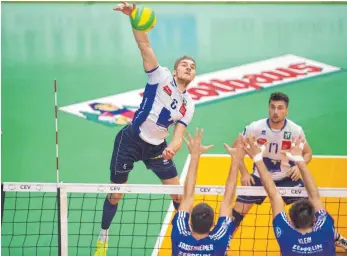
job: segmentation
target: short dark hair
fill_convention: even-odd
[[[213,224],[214,218],[214,212],[212,208],[212,207],[205,203],[198,203],[193,209],[191,215],[191,222],[192,230],[197,233],[202,234],[208,233],[210,230]]]
[[[286,94],[279,92],[276,92],[272,93],[269,100],[269,105],[271,101],[284,101],[286,104],[287,107],[289,104],[289,98]]]
[[[176,70],[181,61],[185,60],[189,60],[193,61],[196,66],[196,63],[194,59],[190,56],[185,56],[187,55],[183,56],[179,58],[175,61],[174,68],[174,70]]]
[[[293,204],[293,205],[290,209],[289,214],[294,227],[298,229],[309,228],[313,226],[315,217],[315,213],[314,208],[311,202],[307,199],[301,199]]]

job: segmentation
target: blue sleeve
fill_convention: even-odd
[[[294,229],[290,223],[285,212],[280,212],[273,220],[273,227],[275,235],[280,247],[283,248],[288,244],[288,240],[287,239],[291,237],[290,234],[293,233]]]
[[[231,238],[231,236],[234,231],[236,227],[232,221],[231,217],[227,217],[223,216],[225,217],[219,217],[218,221],[216,225],[209,235],[214,244],[214,248],[218,248],[218,251],[216,251],[216,255],[224,255],[226,251]]]
[[[178,211],[175,215],[172,221],[172,232],[171,236],[172,240],[179,240],[181,236],[186,236],[190,235],[189,218],[189,213],[184,211]]]

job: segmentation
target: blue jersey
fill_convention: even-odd
[[[286,212],[282,212],[275,217],[273,221],[273,225],[275,234],[278,242],[281,249],[282,256],[306,255],[319,256],[326,256],[335,255],[334,226],[334,221],[330,215],[324,210],[321,210],[316,213],[316,221],[311,232],[303,235],[294,228],[289,221],[285,213]]]
[[[189,213],[184,211],[177,212],[172,221],[172,225],[173,225],[171,237],[172,243],[172,255],[177,256],[224,256],[232,233],[236,228],[231,218],[227,217],[220,217],[214,229],[210,232],[208,236],[202,239],[197,240],[192,236],[189,225]]]

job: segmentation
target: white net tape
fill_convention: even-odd
[[[54,183],[34,183],[12,182],[4,182],[3,191],[22,192],[57,192],[58,187],[63,188],[65,192],[70,193],[119,193],[128,194],[126,193],[135,194],[183,194],[183,185],[163,185],[141,184],[121,184],[117,185],[113,184],[92,184],[70,183],[62,183],[58,184]],[[215,186],[201,185],[195,187],[195,193],[198,195],[222,195],[224,192],[224,186]],[[265,196],[267,195],[263,187],[256,187],[238,186],[236,190],[236,195],[251,196]],[[283,196],[290,197],[303,197],[307,196],[306,189],[302,187],[282,187],[278,189]],[[319,188],[321,197],[338,197],[347,198],[347,188]]]

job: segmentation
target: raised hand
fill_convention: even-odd
[[[243,139],[241,134],[240,133],[236,140],[236,144],[235,148],[233,148],[227,144],[225,142],[224,145],[225,149],[227,150],[230,155],[234,158],[243,159],[246,153],[243,148]]]
[[[294,181],[295,181],[299,180],[300,176],[300,171],[297,165],[295,165],[291,167],[286,171],[287,177],[289,177]]]
[[[187,132],[189,139],[189,140],[184,137],[183,138],[183,139],[187,145],[191,155],[200,155],[202,154],[213,147],[215,145],[211,145],[205,146],[201,145],[202,140],[203,136],[203,129],[200,130],[200,133],[198,128],[196,128],[195,133],[193,138],[189,132]]]
[[[304,147],[305,139],[301,136],[300,136],[294,140],[292,144],[292,146],[290,150],[290,152],[293,156],[300,155],[302,156],[303,149]]]
[[[254,157],[258,155],[261,156],[265,148],[265,145],[259,146],[254,135],[249,135],[245,138],[244,143],[244,147],[243,147],[246,153],[253,159],[254,159]]]
[[[289,151],[282,151],[281,153],[286,155],[287,156],[289,160],[296,162],[304,162],[304,160],[302,156],[305,140],[302,136],[297,137],[299,138],[294,139],[292,143],[291,148]]]
[[[130,16],[130,15],[135,8],[136,10],[136,4],[134,3],[131,5],[130,5],[126,2],[121,2],[121,4],[118,4],[116,8],[113,8],[114,11],[119,11],[128,16]]]

